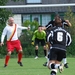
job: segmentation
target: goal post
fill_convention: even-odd
[[[0,6],[0,8],[27,8],[32,7],[30,8],[37,7],[57,7],[70,6],[75,6],[75,3],[70,3],[68,4],[44,4],[32,5],[11,5],[7,6],[9,5],[5,6]]]

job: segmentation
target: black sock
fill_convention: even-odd
[[[38,56],[38,50],[35,50],[35,55]]]
[[[46,57],[46,50],[44,50],[44,54]]]

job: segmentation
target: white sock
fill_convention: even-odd
[[[63,58],[63,64],[66,64],[67,63],[67,59],[65,58]]]
[[[55,71],[53,72],[57,73],[57,69],[51,69],[51,71]]]
[[[55,64],[55,69],[59,69],[57,68],[61,65],[59,64]]]

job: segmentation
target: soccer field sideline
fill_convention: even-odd
[[[6,68],[2,67],[4,66],[4,59],[0,59],[0,75],[50,75],[50,70],[46,67],[43,66],[43,64],[46,60],[46,59],[42,57],[43,58],[39,58],[35,60],[34,58],[23,58],[22,63],[23,61],[23,67],[20,67],[17,63],[17,58],[11,58],[7,67]],[[69,65],[68,63],[69,67],[68,69],[64,68],[64,70],[62,74],[61,75],[71,75],[75,75],[75,71],[74,73],[75,67],[75,58],[67,58],[68,60]],[[58,71],[57,75],[60,75],[60,73]]]

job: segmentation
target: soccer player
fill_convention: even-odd
[[[22,29],[20,30],[25,29],[30,29],[27,27],[23,27],[18,25],[14,23],[14,21],[13,17],[9,17],[8,22],[8,26],[7,24],[3,30],[1,37],[1,43],[0,44],[1,46],[4,45],[4,39],[6,35],[7,37],[6,45],[7,47],[7,54],[5,58],[5,62],[4,67],[7,67],[8,66],[8,62],[10,58],[11,53],[14,51],[15,48],[18,53],[18,59],[17,63],[21,66],[23,66],[21,59],[22,61],[22,47],[19,39],[18,38],[17,33],[17,29]]]
[[[35,42],[35,55],[36,55],[35,59],[39,58],[38,57],[38,47],[40,43],[42,47],[43,46],[45,56],[46,58],[46,48],[45,44],[46,38],[46,34],[44,30],[42,30],[42,26],[39,26],[37,30],[35,30],[35,31],[32,38],[32,42]]]
[[[50,54],[49,59],[48,68],[52,70],[51,71],[50,75],[56,75],[57,71],[58,68],[60,73],[63,71],[63,66],[65,65],[61,64],[61,62],[63,58],[66,53],[66,46],[69,46],[71,43],[71,36],[65,29],[60,26],[62,25],[61,21],[58,21],[57,25],[51,29],[51,31],[49,35],[48,36],[47,40],[48,44],[51,44],[50,50]]]
[[[70,22],[68,21],[70,20],[66,20],[60,19],[62,18],[58,15],[56,15],[54,19],[49,22],[45,27],[42,28],[45,30],[46,30],[47,37],[50,32],[51,28],[57,25],[57,21],[61,21],[62,25],[61,26],[63,29],[65,26],[70,27],[72,26]],[[68,68],[68,64],[67,66],[68,62],[67,64],[66,54],[65,54],[63,59],[64,67],[67,68]],[[47,65],[47,62],[46,62],[42,65],[45,66]]]

